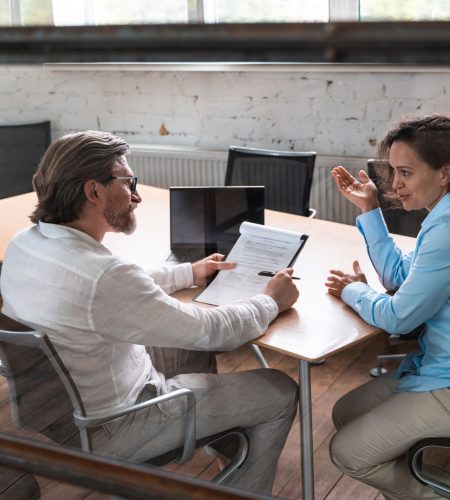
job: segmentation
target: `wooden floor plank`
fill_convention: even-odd
[[[343,475],[342,476],[333,489],[324,499],[329,500],[375,500],[379,493],[377,490],[358,481],[353,480],[349,476]]]

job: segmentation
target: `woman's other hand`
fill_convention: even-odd
[[[336,184],[341,194],[350,201],[360,208],[363,213],[379,207],[379,203],[377,197],[377,189],[375,185],[364,170],[359,171],[359,181],[353,177],[343,166],[338,166],[333,168],[331,173]]]
[[[348,284],[355,282],[363,282],[367,284],[367,279],[365,275],[361,269],[358,261],[357,260],[353,262],[353,268],[354,274],[348,274],[338,270],[330,270],[331,275],[329,275],[325,284],[328,288],[328,292],[336,297],[341,298],[343,290]]]

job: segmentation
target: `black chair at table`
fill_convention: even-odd
[[[385,188],[388,183],[390,166],[388,160],[369,159],[367,163],[368,169],[368,175],[378,188],[378,197],[381,209],[389,231],[391,233],[414,237],[416,237],[421,228],[421,224],[427,214],[425,210],[407,211],[400,207],[394,205],[392,201],[386,196]],[[370,374],[374,377],[380,376],[388,371],[383,367],[383,363],[402,359],[406,354],[402,353],[400,354],[386,354],[377,356],[376,366],[370,370]],[[396,345],[406,341],[416,340],[425,327],[421,325],[412,331],[406,334],[389,336],[389,345]]]
[[[120,417],[175,398],[187,398],[187,407],[184,444],[182,448],[176,449],[150,459],[147,463],[158,466],[175,461],[182,464],[191,458],[196,448],[210,444],[221,450],[221,442],[231,443],[223,453],[232,460],[212,481],[220,483],[245,462],[248,450],[248,438],[242,429],[235,428],[198,440],[196,438],[196,406],[195,395],[190,389],[180,389],[172,392],[109,414],[101,417],[90,417],[86,415],[82,400],[70,375],[47,335],[41,332],[32,331],[16,322],[17,329],[0,330],[0,357],[8,384],[12,418],[18,428],[43,434],[59,444],[79,448],[87,452],[92,452],[92,434],[104,424]],[[9,326],[12,320],[1,314]]]
[[[260,185],[265,186],[265,205],[268,209],[311,217],[316,216],[316,211],[309,207],[309,202],[316,158],[316,152],[277,151],[230,146],[225,179],[225,185]]]
[[[0,198],[4,198],[30,192],[32,191],[32,178],[42,157],[51,141],[50,121],[36,123],[17,125],[0,125],[0,173],[1,177],[0,190]]]
[[[278,151],[230,146],[229,150],[225,180],[225,186],[245,186],[258,185],[265,186],[265,208],[273,210],[311,217],[316,216],[316,210],[309,207],[309,203],[316,156],[315,152]],[[261,366],[265,369],[269,366],[258,346],[249,344]]]

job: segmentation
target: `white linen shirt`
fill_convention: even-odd
[[[159,394],[164,384],[164,376],[154,369],[144,346],[174,347],[199,350],[231,350],[261,335],[278,313],[278,307],[271,297],[261,294],[248,300],[227,306],[205,309],[191,303],[182,303],[167,294],[193,285],[192,266],[188,264],[162,268],[149,274],[139,267],[113,256],[107,248],[85,233],[65,226],[42,222],[18,233],[11,241],[6,251],[1,277],[1,290],[4,302],[2,312],[36,330],[47,333],[77,386],[88,414],[97,415],[134,404],[144,385],[149,382],[156,386]]]

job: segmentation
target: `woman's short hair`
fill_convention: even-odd
[[[387,158],[392,144],[397,141],[403,142],[409,145],[416,153],[419,157],[433,169],[439,169],[445,165],[450,163],[450,116],[446,115],[433,114],[432,115],[402,120],[397,123],[386,133],[379,146],[379,158]]]
[[[106,132],[88,130],[63,136],[54,141],[49,147],[41,160],[33,179],[33,187],[37,194],[38,203],[30,218],[34,223],[41,221],[52,223],[67,223],[77,219],[86,200],[84,189],[85,182],[92,179],[105,184],[111,181],[112,169],[129,150],[128,144],[120,138]]]

